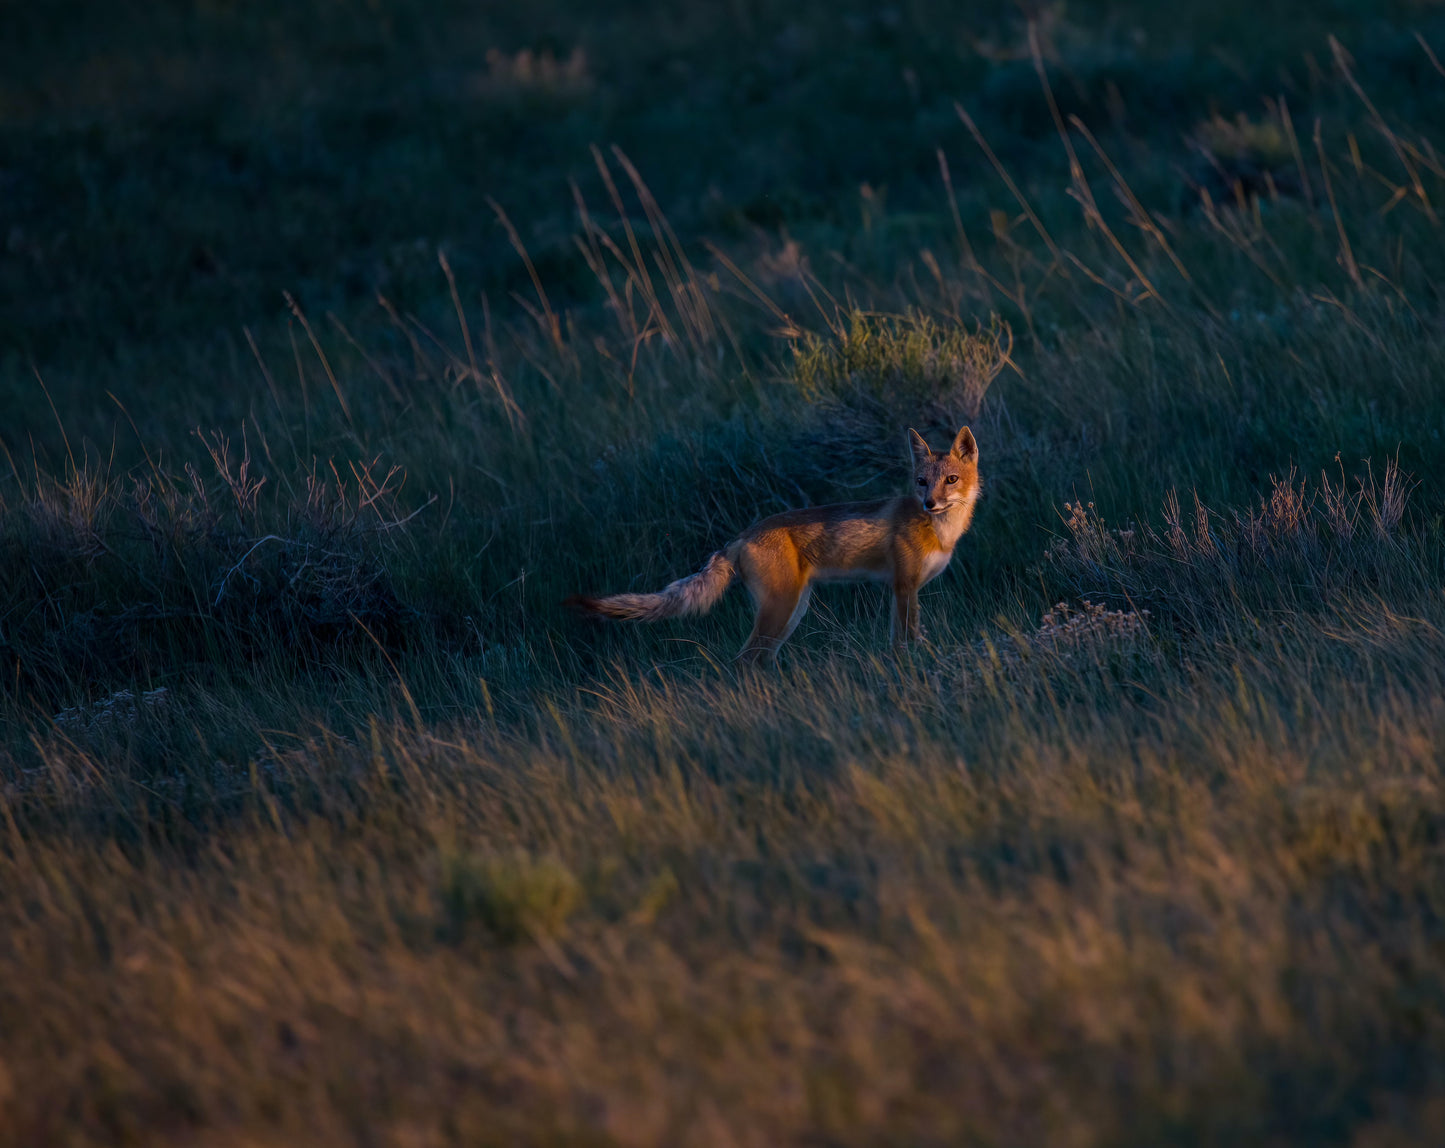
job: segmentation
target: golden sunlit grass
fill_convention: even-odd
[[[28,988],[7,1012],[9,1040],[31,1052],[11,1065],[11,1126],[34,1138],[66,1126],[102,1139],[154,1136],[156,1128],[267,1128],[283,1139],[348,1139],[365,1127],[389,1140],[590,1137],[630,1144],[835,1138],[1146,1141],[1180,1131],[1209,1138],[1340,1119],[1319,1097],[1416,1088],[1414,1074],[1441,1037],[1432,1001],[1441,988],[1429,921],[1440,912],[1441,722],[1435,618],[1333,618],[1281,628],[1265,651],[1224,650],[1204,669],[1150,667],[1147,684],[1112,664],[1107,641],[1084,660],[993,674],[980,654],[965,666],[982,685],[938,684],[931,659],[897,666],[813,658],[770,679],[649,681],[617,672],[539,712],[528,728],[415,730],[383,722],[357,743],[326,735],[259,763],[233,818],[176,852],[165,812],[120,785],[104,794],[105,756],[52,744],[28,805],[39,823],[6,861],[6,984]],[[37,808],[82,810],[100,802],[125,813],[109,845],[84,850]]]

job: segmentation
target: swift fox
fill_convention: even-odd
[[[814,582],[862,579],[886,582],[893,590],[892,640],[897,643],[921,637],[918,590],[947,567],[959,539],[969,527],[980,490],[977,443],[969,427],[963,427],[947,452],[935,454],[915,430],[908,431],[914,474],[913,494],[891,499],[840,504],[789,511],[761,520],[713,555],[699,572],[676,581],[657,593],[624,593],[603,597],[576,596],[568,601],[589,613],[606,618],[649,621],[708,612],[738,576],[742,577],[755,601],[756,615],[752,631],[737,658],[744,663],[773,658],[805,614]]]

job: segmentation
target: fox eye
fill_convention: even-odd
[[[921,487],[927,487],[927,479],[923,477],[919,477],[917,480],[917,484]]]
[[[958,480],[958,476],[955,474],[949,474],[946,480],[948,484],[955,484]]]

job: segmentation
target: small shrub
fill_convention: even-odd
[[[478,94],[492,97],[530,95],[557,99],[574,98],[588,93],[594,84],[583,48],[575,47],[566,58],[558,59],[549,49],[537,52],[523,48],[513,55],[492,47],[486,54],[486,72],[475,77],[473,87]]]
[[[1197,190],[1224,204],[1259,196],[1299,195],[1302,189],[1290,144],[1290,138],[1281,120],[1273,118],[1255,120],[1241,114],[1232,121],[1216,115],[1200,124],[1193,133],[1192,143],[1198,155],[1190,181]]]
[[[1292,156],[1287,136],[1281,124],[1272,120],[1253,120],[1241,114],[1232,121],[1217,115],[1199,125],[1195,133],[1197,144],[1221,160],[1239,163],[1248,162],[1263,166],[1281,166],[1291,162]]]
[[[834,340],[807,333],[794,346],[794,378],[805,394],[815,401],[844,398],[852,394],[897,405],[932,405],[976,419],[987,390],[1009,360],[1013,344],[1012,328],[995,314],[971,332],[961,326],[945,326],[923,315],[877,316],[855,310],[845,323],[837,326]]]
[[[117,729],[133,727],[144,713],[159,711],[169,703],[169,690],[165,686],[141,693],[139,697],[131,690],[119,690],[98,703],[73,706],[62,710],[53,717],[56,725],[67,732],[94,735]]]
[[[581,886],[574,874],[558,858],[518,852],[491,856],[465,852],[443,858],[441,894],[448,930],[454,938],[463,935],[473,921],[480,924],[497,940],[508,945],[527,940],[547,940],[560,934],[581,900]]]
[[[940,666],[949,665],[950,671],[936,670],[935,686],[941,688],[946,676],[966,692],[991,680],[1019,683],[1031,678],[1040,681],[1062,674],[1081,674],[1136,664],[1142,659],[1157,659],[1157,651],[1148,644],[1148,610],[1117,610],[1085,599],[1077,607],[1061,601],[1043,613],[1038,626],[1027,632],[1013,630],[988,636],[940,660]]]

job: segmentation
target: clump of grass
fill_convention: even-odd
[[[1243,207],[1256,196],[1276,201],[1283,195],[1300,197],[1306,190],[1296,158],[1300,144],[1293,134],[1283,102],[1269,116],[1256,118],[1240,113],[1232,120],[1216,114],[1193,129],[1192,142],[1199,155],[1191,181],[1195,192],[1211,204],[1215,202]]]
[[[1282,167],[1292,162],[1293,155],[1286,131],[1278,121],[1251,117],[1241,113],[1231,120],[1217,114],[1200,124],[1194,132],[1197,143],[1214,159],[1238,164],[1251,163],[1264,167]]]
[[[353,462],[346,477],[334,463],[303,475],[295,498],[262,499],[266,478],[257,476],[248,451],[237,461],[218,435],[208,443],[216,473],[209,482],[192,463],[176,476],[157,469],[121,480],[94,461],[80,462],[60,481],[38,470],[28,487],[13,495],[0,522],[0,585],[9,609],[23,611],[7,628],[7,643],[16,655],[17,675],[38,697],[64,698],[91,675],[108,680],[119,672],[148,676],[164,669],[147,663],[145,650],[167,650],[170,659],[184,659],[218,642],[256,651],[283,640],[297,653],[369,630],[376,639],[396,642],[409,609],[397,595],[388,565],[408,549],[407,526],[414,514],[402,510],[397,497],[405,476],[396,466],[382,474],[375,463]],[[36,593],[49,602],[50,618],[21,606]]]
[[[1162,530],[1148,523],[1111,528],[1093,503],[1064,503],[1066,534],[1049,545],[1044,566],[1077,591],[1113,594],[1176,617],[1189,616],[1202,625],[1243,601],[1256,603],[1290,601],[1295,608],[1309,609],[1338,595],[1372,588],[1424,586],[1432,578],[1432,557],[1402,529],[1412,482],[1391,459],[1379,481],[1371,469],[1356,477],[1353,490],[1323,474],[1313,489],[1292,470],[1271,480],[1271,491],[1253,507],[1218,514],[1195,497],[1187,524],[1175,491],[1164,499]]]
[[[555,856],[533,856],[523,850],[500,854],[484,854],[464,850],[447,853],[442,860],[440,895],[445,914],[447,932],[456,937],[464,934],[472,923],[479,924],[504,945],[528,940],[547,942],[559,936],[582,901],[582,887],[570,869]]]
[[[168,687],[159,688],[142,692],[138,698],[132,690],[121,690],[100,701],[68,707],[53,716],[56,726],[65,731],[92,736],[120,728],[133,727],[144,713],[157,711],[167,704],[170,694]]]
[[[590,91],[593,83],[585,50],[578,45],[562,60],[547,49],[536,51],[524,47],[512,55],[493,47],[486,52],[486,74],[478,79],[476,88],[485,95],[539,95],[555,99],[580,97]]]
[[[937,409],[977,419],[987,391],[1009,361],[1014,341],[1010,325],[995,313],[974,329],[943,323],[925,315],[875,315],[855,310],[832,325],[832,339],[805,333],[793,347],[792,376],[809,399],[861,397],[888,402],[889,406]]]
[[[980,639],[963,645],[939,645],[921,665],[930,685],[941,693],[946,685],[968,694],[983,691],[996,696],[1002,690],[1053,691],[1066,684],[1089,691],[1097,688],[1098,681],[1116,681],[1160,670],[1165,661],[1157,642],[1151,641],[1148,610],[1113,609],[1084,598],[1077,606],[1061,601],[1043,612],[1036,626],[1022,627],[1011,620],[1001,619],[1002,625],[989,628]]]
[[[1068,665],[1130,648],[1148,636],[1148,611],[1110,609],[1102,604],[1083,599],[1077,607],[1061,601],[1044,612],[1036,629],[1026,637],[1019,635],[1015,637],[1011,648],[1002,654],[1002,665],[1016,668],[1033,653],[1051,656]]]

